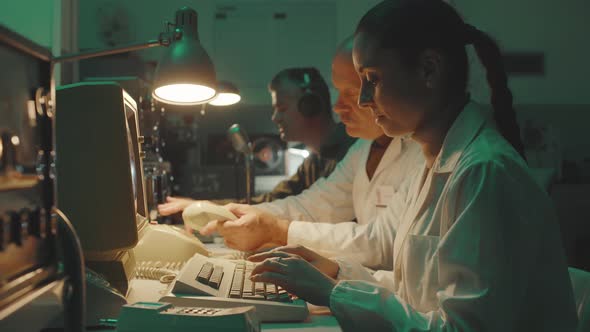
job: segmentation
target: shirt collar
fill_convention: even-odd
[[[486,122],[490,120],[490,116],[482,106],[470,100],[455,120],[444,139],[442,147],[433,165],[433,171],[439,173],[445,173],[452,172],[455,168],[463,152],[478,134]]]

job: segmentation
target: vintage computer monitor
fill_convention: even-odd
[[[121,86],[114,82],[84,82],[56,88],[56,100],[58,105],[56,113],[56,150],[58,157],[56,161],[58,206],[69,215],[78,233],[88,267],[104,275],[111,284],[125,295],[137,261],[185,261],[197,252],[206,252],[198,240],[185,234],[179,229],[165,225],[152,225],[149,220],[144,183],[142,159],[144,155],[141,146],[143,139],[139,134],[137,105]]]
[[[146,157],[142,161],[144,168],[144,184],[146,195],[146,203],[150,215],[149,219],[162,222],[170,219],[158,215],[157,205],[164,203],[167,197],[171,194],[172,186],[170,175],[170,162],[164,160],[161,155],[162,141],[160,134],[161,126],[161,122],[164,121],[165,108],[154,99],[151,95],[151,86],[148,82],[137,76],[110,76],[106,77],[98,76],[84,77],[83,81],[87,82],[108,81],[117,83],[137,101],[139,130],[141,135],[145,137],[145,141],[143,146]]]
[[[148,223],[142,176],[140,137],[138,133],[137,108],[135,101],[118,85],[112,82],[95,82],[91,83],[81,83],[59,87],[56,91],[56,99],[58,106],[56,113],[56,152],[58,156],[56,161],[58,205],[69,216],[77,231],[84,251],[87,266],[105,275],[116,288],[125,292],[135,265],[134,257],[130,251],[138,242],[138,231]]]

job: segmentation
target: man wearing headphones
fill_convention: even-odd
[[[347,135],[344,125],[340,123],[335,123],[332,117],[329,88],[317,69],[312,67],[305,68],[290,68],[282,70],[270,81],[269,88],[272,98],[273,111],[272,120],[278,127],[282,140],[289,142],[295,141],[304,143],[311,153],[291,178],[278,184],[273,191],[257,198],[263,198],[252,203],[266,202],[298,194],[310,186],[320,177],[327,177],[334,169],[336,165],[344,156],[356,139]]]
[[[329,88],[317,69],[313,67],[291,68],[285,69],[276,74],[269,84],[273,107],[272,120],[278,127],[282,140],[289,142],[302,142],[311,152],[293,176],[279,183],[271,192],[251,198],[252,204],[267,202],[298,194],[309,187],[320,177],[327,177],[334,169],[336,165],[344,156],[356,139],[347,135],[345,127],[342,123],[335,123],[332,117],[332,109]],[[160,215],[165,216],[184,211],[183,210],[195,200],[184,198],[168,197],[166,203],[158,206]],[[214,200],[218,204],[226,204],[233,200]]]

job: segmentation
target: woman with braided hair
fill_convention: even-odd
[[[312,303],[329,306],[344,330],[441,331],[575,331],[576,313],[556,216],[549,197],[534,181],[522,156],[523,149],[499,48],[487,34],[464,22],[453,8],[441,0],[391,0],[380,3],[363,16],[356,30],[353,53],[354,63],[361,80],[360,105],[371,108],[376,121],[388,136],[409,136],[421,145],[426,164],[411,186],[409,203],[397,230],[393,246],[393,266],[389,284],[376,285],[372,272],[346,260],[328,260],[303,248],[283,248],[253,256],[251,260],[262,261],[253,272],[253,280],[274,282]],[[467,91],[468,71],[466,45],[472,45],[486,70],[491,93],[492,116],[471,100]]]

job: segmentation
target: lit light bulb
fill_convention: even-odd
[[[212,99],[215,95],[215,90],[207,86],[191,84],[171,84],[156,88],[154,91],[154,97],[163,102],[180,105],[191,105],[204,103]]]
[[[234,104],[240,101],[241,100],[241,96],[237,94],[233,93],[219,93],[214,99],[209,102],[210,105],[217,106],[226,106]]]

